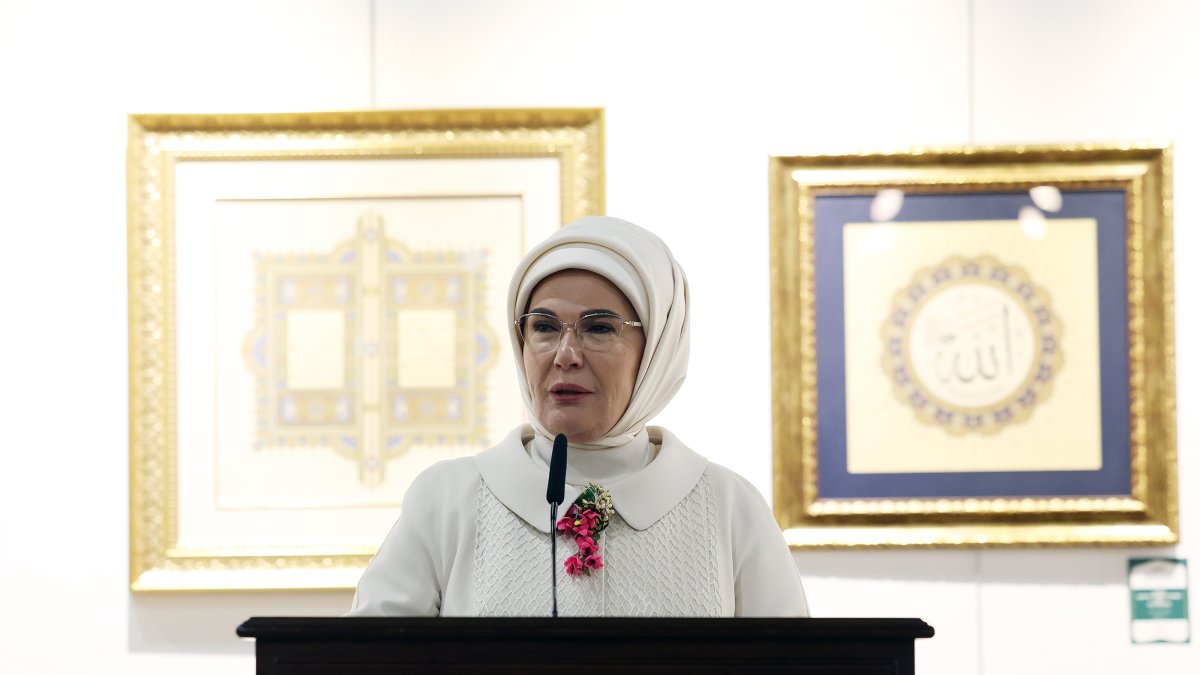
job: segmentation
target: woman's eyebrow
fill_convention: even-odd
[[[612,310],[600,308],[598,309],[586,309],[580,312],[579,317],[590,316],[607,316],[621,318],[620,314]],[[551,309],[540,307],[536,307],[529,310],[527,313],[534,314],[543,314],[551,316],[558,317],[557,313]]]

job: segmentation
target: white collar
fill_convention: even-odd
[[[630,526],[641,531],[654,524],[690,493],[707,467],[708,461],[684,445],[667,430],[657,427],[647,427],[649,442],[660,447],[656,457],[645,467],[610,484],[602,484],[611,494],[615,509]],[[516,428],[496,446],[475,456],[476,465],[490,491],[508,508],[532,526],[545,533],[550,533],[549,507],[545,499],[546,469],[526,451],[525,444],[533,438],[534,432],[528,424]],[[567,485],[564,503],[569,504],[579,496],[580,488]]]
[[[583,487],[591,482],[606,486],[619,482],[643,469],[652,462],[657,452],[657,447],[649,442],[649,433],[644,429],[625,444],[612,447],[599,447],[579,448],[573,444],[569,446],[566,484]],[[530,457],[541,470],[548,473],[553,444],[550,438],[537,434],[524,445]]]

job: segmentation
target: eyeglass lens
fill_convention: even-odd
[[[573,328],[582,346],[592,350],[601,351],[611,348],[618,340],[624,327],[623,320],[619,317],[607,315],[594,315],[582,317],[578,321],[565,323],[553,316],[538,314],[526,314],[519,323],[520,332],[525,343],[532,348],[541,351],[553,350],[557,348],[565,330]]]

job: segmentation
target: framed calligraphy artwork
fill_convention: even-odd
[[[241,115],[141,115],[130,117],[128,168],[130,361],[131,585],[135,591],[229,589],[352,588],[398,513],[402,497],[415,475],[437,461],[472,454],[491,445],[524,419],[507,335],[504,303],[511,272],[529,246],[569,220],[603,211],[603,112],[595,109],[543,110],[450,110]]]
[[[771,202],[775,511],[790,544],[797,547],[1075,545],[1158,545],[1177,541],[1170,148],[1150,145],[970,148],[882,154],[772,157]]]

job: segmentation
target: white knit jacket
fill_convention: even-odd
[[[568,576],[561,562],[576,550],[573,540],[558,538],[558,607],[563,616],[808,616],[808,611],[798,571],[769,509],[755,488],[735,473],[705,460],[665,430],[650,427],[650,442],[660,447],[656,457],[645,468],[606,487],[610,491],[617,514],[597,539],[605,566],[584,576]],[[407,492],[400,516],[360,581],[349,616],[533,616],[550,614],[550,521],[545,496],[546,474],[524,448],[533,430],[519,426],[497,446],[474,457],[442,462],[422,473]],[[565,505],[577,498],[580,486],[568,486]]]

